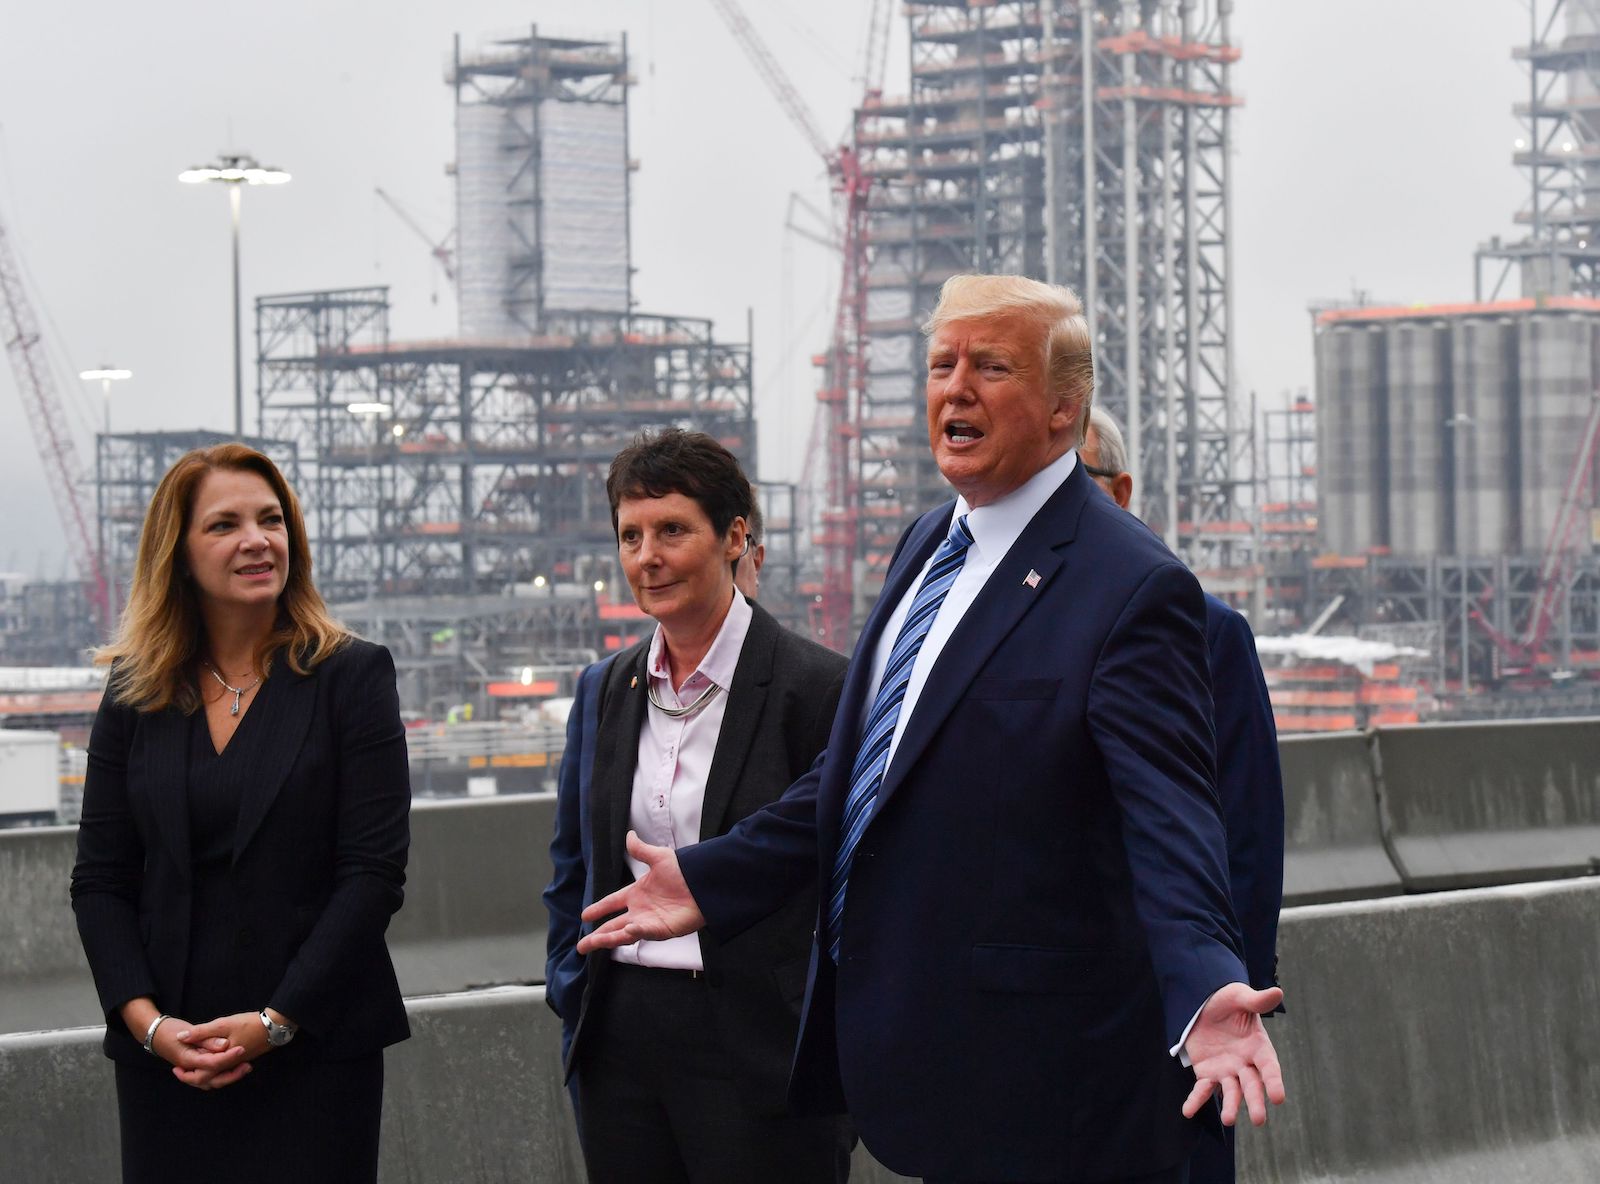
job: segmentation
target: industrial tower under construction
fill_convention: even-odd
[[[977,271],[1019,274],[1070,285],[1081,294],[1094,337],[1097,400],[1125,423],[1141,515],[1217,589],[1243,594],[1248,588],[1249,540],[1235,462],[1247,424],[1235,420],[1230,286],[1230,121],[1237,102],[1229,78],[1240,51],[1230,42],[1230,1],[933,0],[908,5],[909,89],[901,96],[870,90],[855,113],[852,142],[838,153],[835,180],[845,208],[843,311],[820,395],[833,421],[825,436],[831,455],[817,534],[821,573],[810,589],[826,612],[818,631],[837,645],[848,641],[876,596],[900,532],[911,517],[949,495],[928,452],[923,406],[923,324],[948,276]]]

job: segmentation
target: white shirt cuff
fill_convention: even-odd
[[[1193,1028],[1211,997],[1209,995],[1185,1027],[1177,1043],[1169,1049],[1169,1055],[1176,1056],[1183,1067],[1188,1068],[1192,1066],[1192,1062],[1184,1046]]]

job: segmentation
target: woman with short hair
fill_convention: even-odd
[[[627,835],[676,849],[720,834],[779,796],[811,766],[826,743],[842,686],[845,658],[789,631],[736,591],[734,571],[747,549],[752,489],[733,454],[706,434],[672,429],[638,439],[613,460],[607,483],[621,566],[640,608],[657,621],[652,636],[580,680],[574,714],[594,710],[585,696],[599,696],[592,768],[585,777],[583,751],[564,753],[552,856],[556,876],[544,896],[550,913],[547,999],[561,1017],[589,1178],[597,1184],[687,1184],[691,1181],[762,1181],[768,1184],[832,1184],[847,1179],[853,1135],[842,1117],[796,1117],[787,1110],[787,1084],[810,955],[816,891],[798,891],[789,906],[726,941],[700,934],[583,957],[576,953],[582,908],[642,873]]]
[[[112,668],[91,737],[71,896],[81,937],[107,1022],[104,1051],[115,1063],[124,1182],[255,1181],[332,1184],[376,1179],[384,1047],[409,1036],[407,1020],[383,932],[401,902],[408,846],[409,776],[393,664],[386,649],[357,639],[330,617],[311,579],[311,557],[298,501],[272,460],[240,443],[186,453],[162,478],[146,515],[127,604],[117,637],[95,657]]]

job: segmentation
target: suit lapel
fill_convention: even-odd
[[[954,501],[932,510],[912,525],[880,593],[863,626],[851,658],[829,742],[829,751],[845,756],[827,761],[818,799],[818,831],[830,843],[837,842],[839,824],[850,785],[850,772],[860,740],[860,730],[867,708],[867,696],[870,691],[874,653],[890,617],[948,530]]]
[[[759,605],[752,604],[752,619],[737,663],[705,789],[699,838],[703,840],[722,834],[724,820],[743,769],[764,707],[773,675],[774,656],[779,626]]]
[[[1085,498],[1090,494],[1087,477],[1079,464],[1029,523],[991,575],[941,651],[919,695],[878,794],[878,811],[884,806],[1004,638],[1041,598],[1065,559],[1058,551],[1072,541]],[[1027,582],[1034,573],[1039,580]]]
[[[287,656],[280,651],[274,658],[272,673],[262,684],[256,700],[225,752],[229,778],[240,783],[240,807],[234,843],[235,864],[260,826],[300,754],[312,719],[316,698],[317,669],[302,677],[289,667]],[[360,688],[350,688],[350,693],[360,694]]]
[[[143,747],[151,806],[156,816],[157,830],[161,833],[176,864],[186,875],[191,866],[188,797],[188,764],[193,718],[172,706],[162,711],[138,715],[139,736]]]
[[[631,659],[619,658],[608,675],[608,686],[596,733],[590,800],[593,821],[591,830],[596,871],[594,886],[597,897],[609,893],[625,882],[623,855],[640,734],[646,711],[648,643],[640,645]]]

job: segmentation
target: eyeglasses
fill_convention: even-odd
[[[1091,465],[1086,462],[1081,462],[1083,468],[1091,477],[1113,481],[1122,473]]]

